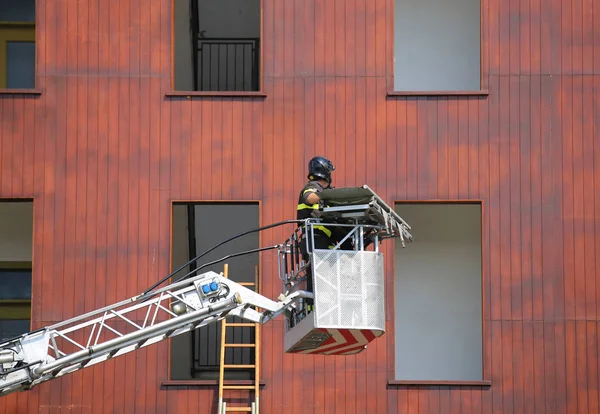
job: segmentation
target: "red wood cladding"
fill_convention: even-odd
[[[37,1],[38,94],[0,94],[0,197],[34,197],[34,329],[136,294],[169,272],[171,200],[261,200],[261,222],[265,224],[293,217],[297,189],[303,184],[306,159],[324,153],[336,162],[336,186],[367,183],[388,201],[482,199],[484,207],[485,371],[492,387],[448,385],[386,386],[394,372],[394,309],[388,311],[387,334],[356,357],[299,356],[283,354],[283,322],[279,319],[264,326],[261,410],[266,413],[599,413],[599,343],[600,147],[596,136],[600,118],[600,7],[592,0],[482,0],[482,52],[483,86],[490,96],[387,97],[393,83],[393,0],[263,0],[263,89],[267,97],[164,97],[171,90],[172,8],[170,0]],[[192,386],[167,387],[167,343],[163,343],[40,386],[32,391],[0,399],[0,413],[115,412],[182,413],[207,411],[216,404],[216,388]],[[280,291],[272,255],[263,255],[264,293],[274,298]],[[288,229],[264,233],[263,245],[282,241]],[[392,250],[386,247],[390,275]],[[389,283],[387,304],[394,303]]]

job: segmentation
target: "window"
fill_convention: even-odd
[[[0,341],[20,335],[30,330],[31,300],[31,262],[12,262],[0,262]]]
[[[413,228],[414,242],[404,250],[398,242],[396,248],[395,293],[395,379],[399,381],[483,381],[482,350],[482,270],[481,247],[481,204],[402,203],[396,205],[396,210]]]
[[[394,0],[394,91],[479,91],[481,87],[480,66],[480,0]]]
[[[33,226],[33,204],[29,201],[9,202],[0,200],[0,341],[25,333],[30,330],[32,272],[31,270],[32,254]]]
[[[259,91],[261,13],[260,8],[260,0],[175,0],[175,19],[174,36],[175,40],[174,67],[174,89],[180,91]]]
[[[211,248],[218,243],[245,231],[259,227],[259,209],[257,203],[224,203],[176,203],[173,207],[172,244],[172,266],[173,270]],[[171,369],[170,380],[217,380],[219,375],[221,323],[213,323],[198,329],[190,333],[177,336],[171,339]],[[211,270],[219,273],[223,271],[223,266],[226,262],[229,268],[228,277],[237,282],[255,282],[258,269],[258,253],[231,258],[225,261],[201,270],[200,273]],[[260,243],[258,233],[252,233],[221,246],[199,260],[198,266],[221,258],[230,254],[258,248]],[[226,364],[254,365],[254,350],[249,348],[236,348],[226,353]],[[227,330],[229,343],[254,343],[254,327],[234,327]],[[239,369],[232,372],[226,372],[225,380],[247,380],[253,378],[253,371]],[[175,280],[191,271],[196,266],[191,266],[177,273]],[[244,322],[238,318],[232,318],[230,322]]]
[[[35,0],[0,0],[0,88],[17,89],[33,89],[35,85]]]

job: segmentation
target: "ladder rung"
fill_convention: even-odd
[[[255,347],[255,344],[242,343],[238,344],[232,343],[227,343],[223,345],[226,347],[244,347],[246,348],[251,347]]]
[[[254,390],[256,387],[253,385],[223,385],[223,389],[238,390]]]
[[[253,365],[235,364],[231,364],[233,365],[223,365],[224,368],[234,368],[245,369],[254,368],[257,366]]]
[[[225,410],[227,412],[251,412],[252,410],[252,408],[248,407],[226,407]]]
[[[227,327],[254,327],[257,325],[254,323],[230,323],[226,322],[223,324]]]

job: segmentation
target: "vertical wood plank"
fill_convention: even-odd
[[[360,33],[365,36],[365,76],[370,77],[376,76],[376,72],[377,68],[376,63],[376,26],[377,21],[376,10],[376,1],[369,1],[367,0],[362,11],[364,13],[365,25],[365,30]]]
[[[292,23],[293,29],[292,35],[294,48],[291,69],[291,74],[295,77],[303,77],[310,73],[308,68],[307,61],[309,47],[308,40],[308,36],[310,31],[309,27],[305,26],[305,17],[308,6],[307,2],[294,0],[290,8],[290,22]]]
[[[458,162],[457,175],[457,194],[459,198],[465,199],[469,199],[470,173],[473,169],[469,162],[470,161],[469,156],[470,149],[469,142],[469,111],[468,98],[459,97],[457,103],[457,118],[458,122],[457,135],[457,158]]]
[[[519,195],[520,203],[516,205],[519,216],[520,224],[518,235],[520,235],[519,260],[515,262],[515,266],[519,266],[517,270],[521,277],[520,283],[521,287],[521,298],[522,306],[520,318],[524,321],[531,321],[533,316],[532,289],[533,276],[531,271],[532,263],[532,245],[533,241],[532,226],[532,196],[531,192],[532,182],[532,159],[535,155],[532,145],[533,123],[531,117],[531,104],[535,99],[532,90],[534,81],[531,77],[527,79],[519,79],[519,102],[520,126],[517,132],[522,139],[516,144],[519,148],[518,155],[520,159],[520,173],[517,178],[520,190]]]
[[[406,395],[407,393],[406,412],[408,414],[419,413],[421,408],[419,397],[418,389],[416,387],[412,387],[406,391]]]
[[[432,197],[429,192],[430,174],[430,151],[429,140],[428,138],[430,133],[428,121],[428,115],[427,102],[426,98],[418,98],[416,105],[416,131],[417,153],[417,172],[418,190],[417,194],[420,199],[426,199]],[[459,150],[456,146],[453,150]]]
[[[584,75],[581,86],[581,125],[582,145],[582,156],[580,176],[583,195],[582,223],[584,235],[583,251],[584,263],[584,290],[585,314],[587,319],[593,319],[598,320],[596,291],[598,283],[596,275],[598,270],[595,254],[595,226],[592,224],[595,210],[595,189],[599,184],[594,173],[594,162],[597,152],[594,140],[594,122],[593,77]],[[593,86],[586,90],[585,84]]]
[[[525,391],[524,373],[527,362],[524,358],[524,337],[523,332],[524,324],[521,322],[511,322],[512,356],[513,390],[512,396],[514,412],[524,412],[524,402],[527,398]]]
[[[436,180],[437,182],[435,194],[436,198],[442,199],[446,199],[450,198],[450,186],[449,182],[450,178],[449,170],[450,166],[449,153],[449,129],[448,125],[449,109],[449,98],[443,97],[436,101],[437,111],[437,116],[433,123],[436,133],[436,147],[435,151],[437,160],[436,171],[437,171]]]
[[[563,393],[557,396],[557,379],[565,378],[565,376],[559,377],[555,371],[556,363],[556,346],[557,342],[556,337],[561,338],[564,333],[560,330],[564,328],[560,323],[547,322],[543,324],[544,352],[545,392],[545,398],[544,400],[545,406],[544,410],[549,413],[558,413],[558,405],[563,403],[565,394]]]
[[[211,149],[210,152],[211,159],[207,160],[211,166],[212,170],[219,169],[219,167],[223,153],[223,133],[222,129],[223,109],[223,98],[219,98],[214,100],[212,107],[211,129],[213,138],[209,143]],[[221,182],[222,178],[220,174],[213,174],[210,176],[211,187],[211,192],[209,196],[209,200],[220,200],[222,192]]]
[[[376,0],[372,2],[375,8],[374,13],[374,20],[373,24],[374,32],[374,45],[372,46],[375,56],[375,76],[385,78],[387,62],[391,57],[387,56],[386,40],[387,38],[387,25],[388,19],[386,14],[387,10],[386,6],[387,0]],[[384,86],[383,93],[384,93],[388,90]]]
[[[354,35],[354,45],[356,56],[356,66],[355,77],[367,76],[367,63],[366,65],[367,57],[367,31],[368,29],[366,15],[366,9],[368,4],[371,4],[366,0],[353,0],[355,3],[355,15],[354,20],[355,24]]]
[[[535,358],[534,353],[536,353],[534,331],[534,322],[524,320],[523,325],[522,340],[520,344],[523,358],[522,359],[523,382],[521,390],[524,393],[523,398],[523,412],[535,412],[535,399],[525,393],[525,389],[534,392],[536,381],[539,381],[535,374]]]
[[[561,300],[555,296],[562,293],[562,289],[555,289],[559,282],[559,275],[551,269],[559,269],[563,262],[559,262],[562,257],[549,241],[548,237],[560,237],[559,228],[550,225],[557,218],[561,207],[555,200],[554,195],[558,185],[561,167],[559,163],[553,161],[560,159],[560,145],[551,138],[559,131],[556,125],[549,125],[542,122],[541,177],[548,177],[541,182],[542,201],[545,208],[541,209],[543,235],[542,242],[542,270],[545,274],[542,281],[543,319],[550,321],[554,320],[557,309],[560,309]],[[543,96],[542,117],[551,116],[554,122],[560,119],[559,112],[555,113],[553,91],[554,81],[550,78],[543,78]]]
[[[345,28],[344,36],[346,37],[344,44],[344,53],[345,61],[343,64],[343,68],[344,72],[347,77],[354,77],[357,73],[357,49],[355,41],[356,39],[356,28],[355,30],[357,14],[357,0],[347,0],[343,2],[343,9],[345,14],[345,18],[344,22]]]
[[[565,321],[556,331],[561,341],[557,341],[560,346],[564,346],[565,356],[564,382],[561,378],[557,378],[557,384],[565,385],[565,392],[562,396],[557,396],[557,413],[559,409],[569,412],[579,412],[578,390],[579,386],[577,373],[579,362],[577,352],[577,330],[576,321]]]
[[[494,414],[499,413],[503,413],[505,409],[503,405],[503,394],[506,388],[504,384],[505,382],[503,372],[503,359],[504,355],[503,351],[502,330],[502,321],[494,321],[490,323],[491,327],[491,346],[492,364],[490,376],[492,383],[498,384],[498,390],[491,395],[491,407]]]
[[[307,76],[316,76],[316,47],[317,36],[316,32],[315,7],[316,0],[297,1],[297,3],[302,5],[303,11],[301,28],[302,27],[307,30],[301,31],[304,35],[304,46],[300,49],[304,52],[300,55],[306,69],[305,72]]]
[[[588,370],[589,362],[587,358],[588,337],[589,333],[587,329],[587,321],[583,320],[578,320],[574,322],[575,328],[575,333],[574,337],[576,341],[576,347],[575,351],[576,359],[576,371],[575,382],[578,386],[576,398],[577,404],[577,410],[574,412],[589,413],[589,397],[587,389],[588,385]]]
[[[585,350],[588,363],[587,370],[588,368],[586,382],[587,386],[588,412],[598,412],[600,409],[599,386],[598,369],[598,364],[593,361],[597,361],[599,345],[598,334],[598,323],[589,321],[585,323],[587,335],[585,347]]]
[[[532,256],[531,274],[532,280],[532,314],[533,320],[539,321],[543,319],[543,293],[542,244],[543,234],[541,213],[543,204],[542,195],[542,183],[539,179],[542,175],[542,141],[543,125],[539,122],[532,122],[531,141],[531,173],[532,177],[531,190],[531,211],[532,221],[531,225],[532,239],[532,244],[531,248]],[[540,119],[543,109],[542,96],[542,77],[538,77],[532,84],[531,109],[531,115],[533,119]]]
[[[509,9],[502,9],[506,11],[506,20],[508,35],[508,64],[508,70],[511,75],[521,75],[522,66],[520,49],[523,47],[525,38],[521,37],[521,19],[525,19],[528,17],[519,12],[521,0],[511,0],[507,2],[504,2],[503,7],[505,6]]]
[[[326,4],[331,2],[321,0],[314,0],[314,5],[312,17],[314,24],[314,63],[315,67],[314,74],[315,77],[327,76],[327,69],[326,64],[327,60],[326,49],[326,26],[327,22],[326,13]]]
[[[540,20],[548,23],[540,23],[540,74],[544,74],[557,73],[552,71],[554,60],[552,43],[552,39],[551,35],[553,30],[552,14],[552,9],[556,5],[544,6],[545,2],[541,0],[532,0],[532,9],[537,10],[540,14]]]
[[[545,375],[545,366],[546,350],[544,338],[544,322],[534,322],[533,327],[534,347],[540,351],[533,354],[533,358],[535,378],[533,386],[533,400],[534,410],[539,411],[546,411],[546,383],[548,379]]]
[[[282,50],[279,56],[282,60],[283,71],[283,75],[287,77],[294,76],[295,66],[295,48],[296,44],[293,9],[294,1],[287,2],[283,2],[281,6],[281,13],[279,23],[283,26],[281,35],[282,45]]]
[[[403,158],[405,159],[406,169],[406,192],[405,197],[410,200],[418,200],[418,181],[413,178],[418,177],[418,167],[417,163],[418,155],[417,148],[416,131],[417,109],[417,98],[407,98],[406,102],[405,123],[405,146]]]
[[[350,176],[351,182],[358,183],[365,180],[366,172],[366,138],[367,134],[366,113],[368,104],[366,95],[367,93],[366,78],[355,78],[355,113],[353,116],[355,120],[354,151],[355,149],[351,162],[354,166],[354,177]]]
[[[508,209],[509,215],[509,240],[510,250],[508,268],[510,275],[510,318],[519,320],[523,320],[522,287],[522,279],[520,271],[520,266],[522,259],[521,253],[522,249],[521,240],[523,232],[521,221],[521,215],[520,182],[522,166],[522,159],[528,155],[521,150],[521,140],[527,140],[526,136],[520,139],[520,127],[522,120],[521,116],[520,97],[521,93],[520,89],[521,85],[519,78],[511,77],[509,89],[510,93],[510,105],[509,118],[510,126],[508,131],[509,141],[509,169],[507,183],[510,192]]]
[[[365,167],[362,177],[358,175],[358,182],[366,182],[373,183],[374,188],[377,188],[376,163],[372,164],[370,160],[377,160],[377,138],[376,130],[378,109],[376,104],[377,98],[377,78],[373,77],[365,77],[365,111],[363,115],[365,118],[365,134],[361,136],[357,136],[358,147],[363,149],[363,162]]]
[[[513,373],[513,362],[514,354],[512,333],[513,335],[513,322],[507,318],[500,323],[501,327],[501,340],[500,345],[502,349],[502,406],[504,411],[512,412],[516,412],[514,391],[516,387],[514,382],[515,380]]]

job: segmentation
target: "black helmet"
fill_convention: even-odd
[[[321,156],[316,156],[309,161],[308,166],[308,179],[312,181],[319,179],[322,179],[326,181],[330,184],[331,182],[331,172],[336,170],[331,161]]]

